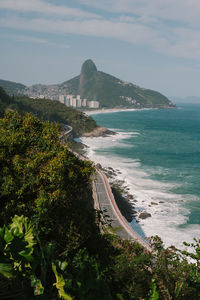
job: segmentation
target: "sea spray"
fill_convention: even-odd
[[[88,151],[88,155],[94,162],[102,164],[103,167],[112,167],[115,169],[120,169],[121,174],[117,174],[118,180],[125,180],[136,201],[134,205],[138,213],[136,217],[146,236],[158,235],[163,239],[166,246],[173,245],[181,248],[183,241],[191,242],[194,237],[200,238],[200,210],[196,209],[192,210],[192,205],[196,208],[200,199],[196,185],[197,181],[200,179],[200,175],[196,168],[200,163],[199,147],[200,133],[197,127],[193,127],[198,123],[200,129],[200,115],[195,114],[195,110],[186,107],[181,110],[176,110],[170,111],[162,110],[122,112],[118,113],[95,115],[95,120],[101,125],[117,131],[117,135],[108,137],[90,138],[83,138],[83,143],[89,146]],[[144,211],[148,212],[152,216],[146,219],[139,219],[138,215]],[[193,218],[194,212],[196,218],[199,222],[194,222]],[[131,226],[135,226],[137,220],[133,220]],[[191,119],[191,109],[194,115]],[[200,105],[198,108],[200,114]]]

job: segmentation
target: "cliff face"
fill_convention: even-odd
[[[82,98],[84,98],[84,96],[87,96],[87,91],[94,85],[97,78],[97,69],[95,65],[92,60],[89,59],[83,63],[79,80],[79,92]]]

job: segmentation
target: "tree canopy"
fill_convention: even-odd
[[[39,298],[46,299],[114,300],[144,299],[155,300],[200,299],[200,271],[199,267],[200,255],[200,243],[196,239],[193,245],[194,253],[182,252],[172,247],[165,249],[160,238],[154,237],[151,243],[153,252],[147,252],[142,246],[128,240],[122,240],[112,233],[112,228],[108,232],[100,233],[99,226],[101,212],[94,211],[91,187],[91,178],[95,171],[91,162],[86,160],[82,161],[69,150],[67,145],[60,143],[59,124],[42,121],[33,115],[28,113],[23,116],[16,112],[8,111],[0,120],[0,249],[0,299],[23,300]],[[187,257],[194,259],[192,263],[188,262]]]

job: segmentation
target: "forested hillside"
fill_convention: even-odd
[[[107,226],[108,231],[99,232],[100,213],[93,210],[93,202],[91,190],[91,177],[95,171],[90,161],[81,161],[72,153],[68,150],[67,145],[61,145],[59,139],[60,133],[58,124],[40,120],[31,114],[21,115],[15,112],[9,111],[0,120],[0,256],[0,299],[20,300],[35,299],[98,300],[161,299],[199,299],[200,292],[199,245],[198,241],[194,242],[194,254],[182,253],[174,248],[164,249],[162,243],[158,237],[154,238],[152,245],[152,250],[150,254],[138,244],[127,240],[121,240],[113,233],[118,231]],[[189,255],[194,259],[194,264],[189,264],[185,258]]]
[[[8,94],[12,96],[12,95],[16,95],[23,94],[25,89],[26,89],[26,86],[20,83],[18,83],[10,81],[0,79],[0,86],[2,86]]]
[[[54,84],[50,85],[38,84],[27,87],[21,84],[4,80],[0,80],[0,83],[10,95],[22,95],[24,94],[38,99],[41,95],[46,98],[55,99],[59,99],[59,95],[66,95],[70,94],[77,95],[81,95],[81,99],[94,100],[98,100],[101,108],[110,108],[116,107],[141,108],[175,108],[176,106],[164,95],[156,91],[140,87],[130,82],[126,82],[102,71],[98,71],[96,66],[92,60],[88,59],[82,64],[80,75],[77,76],[60,84]]]
[[[131,83],[124,82],[120,79],[100,71],[98,71],[93,61],[91,60],[87,60],[83,63],[80,76],[73,79],[64,83],[67,85],[68,83],[71,93],[80,94],[82,98],[87,98],[91,100],[98,100],[101,107],[111,107],[122,106],[126,107],[147,108],[149,107],[154,108],[161,108],[176,107],[169,100],[169,99],[160,93],[156,91],[148,89],[142,88]]]
[[[46,99],[31,99],[27,97],[23,96],[17,97],[11,97],[7,95],[3,88],[0,87],[0,111],[2,114],[5,110],[12,109],[16,110],[23,114],[27,112],[30,112],[39,117],[45,120],[53,121],[69,125],[73,127],[73,132],[75,136],[79,136],[84,133],[91,131],[98,126],[95,121],[90,117],[79,111],[69,107],[67,107],[63,104],[57,101],[50,100]]]

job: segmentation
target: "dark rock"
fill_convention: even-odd
[[[152,216],[150,215],[152,214],[145,212],[147,211],[140,213],[139,218],[141,219],[145,219]]]
[[[133,196],[129,194],[126,196],[126,200],[128,201],[133,199]]]
[[[100,168],[98,169],[102,170],[102,167],[100,163],[98,163],[96,164],[97,168]]]

